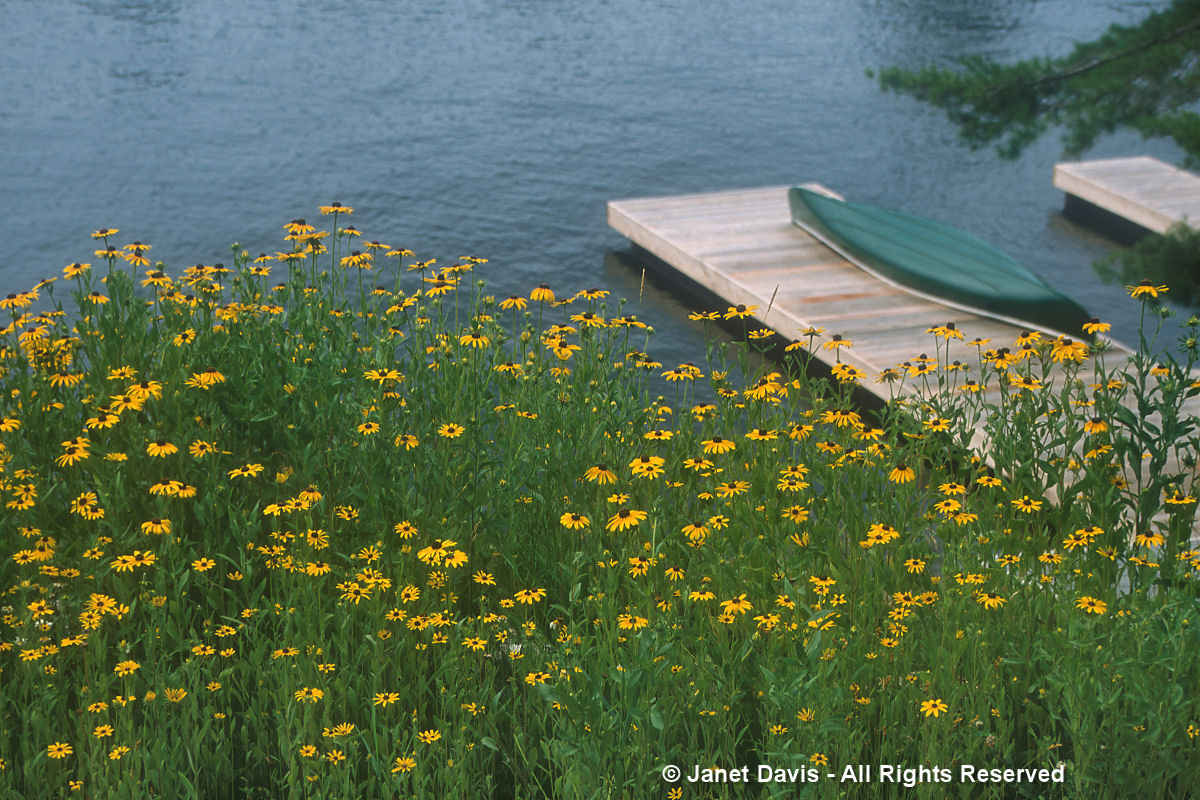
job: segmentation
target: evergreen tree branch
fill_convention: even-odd
[[[1033,58],[1006,65],[982,58],[963,59],[961,70],[927,68],[915,71],[891,67],[878,74],[881,88],[907,94],[944,110],[972,148],[995,143],[1001,156],[1014,158],[1052,126],[1064,126],[1063,142],[1067,155],[1077,155],[1092,145],[1099,136],[1124,127],[1148,136],[1169,137],[1184,150],[1189,164],[1200,164],[1200,118],[1189,106],[1200,102],[1200,0],[1175,0],[1168,9],[1150,14],[1135,27],[1112,26],[1095,41],[1077,44],[1069,55],[1059,58]]]

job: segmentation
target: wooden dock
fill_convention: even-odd
[[[893,384],[874,382],[879,373],[924,354],[934,355],[936,342],[928,329],[953,322],[967,341],[950,341],[946,359],[974,366],[979,358],[977,348],[968,342],[976,338],[991,340],[985,348],[1013,347],[1024,328],[945,305],[876,279],[792,223],[785,185],[763,188],[681,196],[633,199],[608,202],[608,224],[628,239],[730,305],[758,306],[753,319],[787,339],[802,340],[801,330],[812,326],[826,331],[813,342],[813,357],[831,365],[836,356],[820,346],[837,333],[854,344],[839,351],[841,360],[867,373],[860,387],[886,403],[897,390]],[[909,378],[898,390],[899,395],[918,396],[921,384]],[[988,449],[982,420],[974,432],[974,444],[985,453]],[[988,388],[985,407],[999,407],[999,386]],[[1127,359],[1131,352],[1116,345],[1107,359]],[[1184,411],[1200,413],[1200,398],[1191,399]],[[804,186],[837,198],[836,194],[815,183]],[[1079,375],[1087,380],[1094,359]],[[1179,464],[1171,463],[1168,470],[1177,472]],[[1062,375],[1051,375],[1051,383]]]
[[[1174,224],[1186,222],[1194,227],[1200,227],[1200,177],[1148,156],[1055,164],[1052,184],[1067,193],[1069,206],[1073,198],[1129,221],[1149,231],[1163,234]]]
[[[869,377],[862,387],[886,402],[892,394],[887,385],[872,382],[881,371],[935,349],[929,328],[953,322],[968,338],[992,339],[988,347],[1011,346],[1023,328],[941,304],[871,276],[792,223],[787,200],[787,185],[757,189],[682,196],[613,201],[608,204],[608,224],[636,244],[729,303],[759,306],[754,319],[788,339],[802,339],[798,331],[811,326],[828,331],[814,340],[817,346],[836,333],[853,342],[852,348],[840,350],[840,360],[862,369]],[[975,364],[978,351],[964,342],[951,341],[949,359]],[[805,187],[838,196],[817,183]],[[815,348],[818,359],[828,351]]]

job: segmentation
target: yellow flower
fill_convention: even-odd
[[[657,477],[663,474],[665,461],[663,458],[656,456],[639,456],[631,461],[629,465],[632,475],[652,479]]]
[[[391,771],[393,773],[407,773],[412,771],[416,765],[416,761],[412,756],[395,757]]]
[[[994,609],[1002,607],[1008,600],[1004,597],[994,593],[990,593],[978,592],[976,596],[978,602],[988,609]]]
[[[730,614],[744,614],[753,607],[750,601],[746,600],[746,594],[742,594],[738,597],[722,602],[721,606],[724,612]]]
[[[140,668],[140,666],[137,662],[130,660],[119,662],[114,668],[114,673],[122,677],[130,675]]]
[[[47,756],[52,759],[62,759],[72,754],[73,750],[70,744],[59,742],[55,742],[47,747]]]
[[[304,702],[315,703],[319,701],[323,698],[324,694],[323,690],[317,688],[305,687],[293,693],[295,700],[299,702]]]
[[[1106,602],[1089,596],[1082,596],[1076,600],[1076,607],[1088,613],[1099,615],[1105,614],[1107,610],[1107,606]]]
[[[1028,514],[1031,514],[1040,509],[1043,503],[1041,500],[1033,500],[1026,495],[1019,499],[1011,501],[1012,506],[1018,510]]]
[[[606,530],[611,531],[622,531],[636,526],[646,519],[648,516],[647,512],[633,509],[621,509],[614,514],[608,521],[606,525]]]
[[[531,590],[520,590],[514,594],[514,599],[523,604],[533,604],[540,601],[545,598],[546,594],[544,589],[539,588]]]
[[[736,318],[741,319],[751,315],[758,310],[759,305],[749,305],[739,304],[727,309],[723,316],[727,320]]]
[[[565,527],[572,529],[581,529],[590,526],[590,520],[585,516],[577,513],[567,512],[560,517],[560,523]]]
[[[446,438],[456,438],[460,436],[465,432],[465,428],[463,426],[452,423],[448,423],[441,425],[438,429],[438,434]]]
[[[602,464],[598,464],[591,467],[584,473],[584,477],[589,481],[603,485],[615,483],[617,479],[617,475],[608,469],[606,465]]]
[[[490,339],[477,331],[473,331],[470,333],[460,336],[459,341],[460,345],[468,346],[477,349],[483,349],[488,347],[490,343]]]
[[[851,348],[854,342],[842,338],[841,334],[834,334],[829,341],[822,344],[822,348],[828,351],[832,351],[836,352],[843,348]]]
[[[1127,285],[1125,288],[1133,299],[1138,299],[1144,297],[1149,297],[1153,299],[1158,299],[1159,295],[1165,293],[1169,290],[1167,286],[1163,285],[1155,286],[1150,280],[1143,280],[1135,286],[1131,286]]]
[[[719,436],[715,436],[710,439],[702,441],[704,454],[723,454],[735,449],[736,445],[732,440],[724,439]]]
[[[948,710],[948,705],[941,698],[934,698],[921,703],[920,709],[926,717],[931,716],[936,717]]]
[[[399,692],[381,692],[374,695],[374,705],[384,707],[399,701]]]
[[[619,614],[617,618],[619,628],[623,630],[639,630],[648,624],[648,620],[643,617],[626,614]]]

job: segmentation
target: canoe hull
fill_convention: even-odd
[[[892,283],[948,305],[1030,327],[1078,338],[1091,338],[1083,334],[1081,326],[1091,318],[1087,311],[1072,299],[1056,291],[1008,255],[973,236],[934,221],[874,206],[837,200],[800,187],[789,190],[789,201],[793,222],[850,259],[860,267]]]

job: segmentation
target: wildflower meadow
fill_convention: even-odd
[[[0,301],[0,798],[1190,797],[1200,791],[1200,554],[1193,547],[1198,431],[1182,404],[1200,391],[1193,374],[1200,320],[1189,320],[1175,356],[1156,354],[1163,286],[1129,287],[1145,318],[1141,352],[1131,360],[1099,345],[1028,334],[1018,342],[975,341],[975,363],[948,362],[942,344],[972,332],[931,328],[928,353],[875,376],[838,361],[827,378],[804,369],[814,353],[852,352],[853,342],[819,329],[794,331],[781,361],[751,359],[771,343],[746,306],[695,312],[697,338],[720,322],[747,334],[729,345],[710,341],[706,363],[665,365],[655,361],[653,331],[607,290],[541,286],[519,296],[488,295],[485,258],[429,261],[356,230],[349,206],[322,207],[323,231],[301,219],[286,225],[278,252],[256,256],[234,245],[228,263],[175,269],[154,260],[152,246],[100,228],[56,278]],[[692,771],[763,764],[820,779],[698,783]],[[961,782],[959,767],[1063,770],[1062,782]],[[951,782],[880,781],[879,765],[952,769]],[[897,399],[870,415],[851,401],[856,386],[890,381]],[[876,766],[870,783],[840,780],[847,764]],[[972,444],[977,423],[987,425],[987,450]]]

